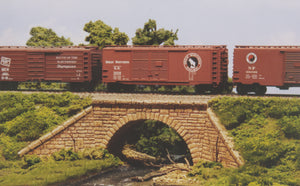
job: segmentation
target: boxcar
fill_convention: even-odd
[[[162,46],[143,47],[131,46],[126,46],[122,47],[105,47],[103,50],[103,59],[102,63],[103,67],[102,72],[102,81],[108,85],[108,90],[115,91],[121,87],[125,87],[130,89],[130,85],[147,85],[158,86],[163,85],[167,86],[182,85],[194,85],[199,93],[200,92],[216,90],[220,90],[227,82],[228,77],[227,74],[228,54],[226,46],[174,46],[170,47]]]
[[[44,81],[65,82],[70,83],[72,89],[76,89],[83,86],[87,88],[98,82],[94,82],[100,80],[100,68],[101,52],[95,48],[71,47],[58,47],[54,48],[40,47],[37,48],[33,47],[0,47],[0,84],[2,89],[16,89],[17,84],[18,82],[33,81]]]
[[[234,67],[233,72],[233,81],[236,86],[237,84],[237,92],[240,94],[246,94],[250,92],[254,92],[257,94],[265,94],[267,86],[275,86],[281,89],[287,89],[290,87],[300,87],[300,46],[236,46],[234,50],[234,58],[233,63]]]

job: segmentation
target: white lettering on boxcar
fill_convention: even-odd
[[[0,64],[1,65],[4,67],[1,67],[1,71],[0,76],[1,74],[1,80],[13,80],[13,78],[11,78],[9,73],[10,69],[11,62],[11,58],[5,57],[1,57]]]
[[[76,64],[78,62],[76,61],[57,61],[58,64]]]
[[[78,56],[56,56],[56,59],[59,60],[77,60],[78,58]]]
[[[10,67],[11,62],[11,58],[5,57],[1,57],[1,62],[0,63],[1,65],[6,67]]]
[[[105,61],[106,64],[114,64],[114,61]]]
[[[114,71],[113,74],[113,79],[116,80],[121,80],[122,78],[122,72],[116,71]]]
[[[73,69],[77,68],[76,63],[77,65],[78,56],[56,56],[57,68],[60,69]]]
[[[64,69],[72,69],[76,68],[76,65],[57,65],[57,68]]]
[[[127,61],[116,61],[116,64],[129,64],[131,62]]]

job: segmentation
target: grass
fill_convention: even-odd
[[[115,159],[104,159],[100,160],[87,160],[65,161],[58,161],[50,160],[39,163],[32,166],[27,169],[22,169],[21,166],[23,163],[22,161],[12,162],[13,166],[8,168],[0,169],[0,185],[6,185],[4,186],[13,185],[13,186],[20,185],[48,185],[60,183],[80,178],[86,176],[90,174],[95,173],[102,171],[111,167],[115,167],[120,165],[120,161],[116,161]]]

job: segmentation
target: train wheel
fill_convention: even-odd
[[[108,83],[107,86],[107,91],[110,92],[120,92],[120,84],[116,83]]]
[[[132,93],[135,92],[136,86],[134,85],[122,85],[121,88],[122,88],[124,92],[128,93]]]
[[[18,82],[0,82],[0,90],[17,90],[18,88]]]
[[[247,90],[246,86],[242,85],[238,84],[240,85],[237,85],[237,93],[241,95],[246,95],[248,92],[248,88]]]
[[[212,94],[213,92],[213,87],[212,89],[211,85],[196,85],[195,88],[195,92],[198,94],[204,94],[209,91],[211,91]]]
[[[258,85],[255,89],[255,90],[256,95],[264,95],[265,94],[267,90],[266,86],[262,86]]]

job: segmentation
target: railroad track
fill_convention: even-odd
[[[149,93],[145,92],[139,93],[118,93],[98,92],[71,92],[81,97],[90,97],[94,100],[118,101],[126,101],[130,100],[136,102],[145,102],[149,101],[153,102],[171,102],[169,101],[176,103],[206,103],[210,100],[217,97],[231,96],[234,97],[271,97],[292,98],[300,98],[300,95],[295,95],[273,94],[268,94],[264,96],[249,95],[245,96],[241,96],[236,94],[216,95],[198,95],[194,94],[162,93]],[[0,93],[3,92],[20,92],[25,94],[40,93],[51,93],[60,94],[64,92],[65,91],[0,91]]]

